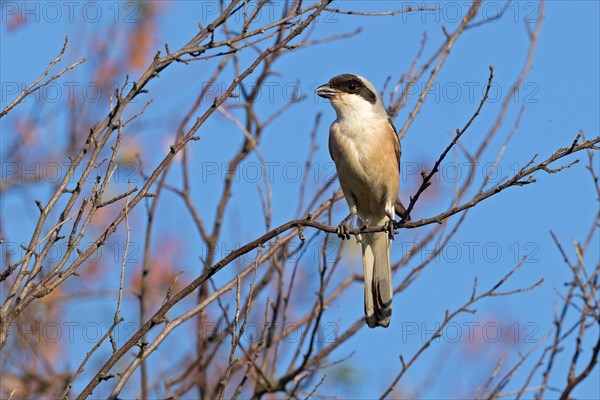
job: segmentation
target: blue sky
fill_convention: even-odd
[[[395,298],[393,326],[386,330],[363,330],[336,356],[343,357],[352,349],[357,350],[350,363],[360,378],[351,394],[364,398],[379,395],[400,366],[398,355],[410,356],[420,343],[419,335],[407,335],[407,329],[417,326],[420,334],[442,320],[444,311],[462,305],[469,295],[474,275],[482,289],[492,285],[515,265],[514,258],[530,253],[533,257],[509,283],[509,289],[529,285],[544,277],[544,285],[533,292],[482,302],[476,315],[461,316],[456,321],[464,334],[469,323],[488,319],[524,329],[539,341],[552,322],[552,303],[558,300],[555,292],[569,276],[548,232],[553,229],[564,243],[584,239],[598,206],[582,153],[581,163],[557,175],[537,174],[538,183],[519,188],[511,188],[472,209],[450,247],[461,254],[448,253],[433,263],[412,286]],[[332,170],[327,148],[327,127],[336,115],[328,103],[312,94],[313,89],[338,73],[360,73],[381,89],[388,75],[396,80],[409,66],[418,49],[423,31],[429,37],[423,58],[427,58],[443,39],[442,24],[451,30],[458,24],[454,13],[466,10],[463,2],[447,2],[440,11],[373,18],[335,14],[327,15],[318,23],[313,38],[354,31],[360,27],[361,33],[351,38],[302,49],[284,56],[272,66],[280,75],[272,79],[272,90],[264,90],[256,109],[265,116],[284,105],[296,80],[307,100],[293,107],[266,132],[260,149],[265,159],[273,164],[273,226],[294,218],[300,185],[295,172],[304,165],[315,114],[323,112],[313,175],[316,185]],[[538,161],[570,143],[580,129],[591,139],[600,131],[600,58],[599,3],[595,1],[547,1],[546,15],[532,68],[513,103],[500,132],[481,162],[492,162],[523,105],[525,109],[519,129],[499,166],[502,176],[508,176],[538,153]],[[488,76],[488,66],[493,64],[497,93],[506,93],[518,76],[527,55],[528,43],[523,20],[537,15],[538,2],[518,1],[496,22],[465,32],[456,44],[422,109],[403,141],[403,163],[407,169],[424,162],[431,165],[450,140],[449,132],[463,126],[477,107]],[[66,34],[72,44],[65,60],[96,56],[87,48],[89,33],[109,27],[112,22],[126,23],[126,8],[118,2],[99,2],[103,14],[98,23],[84,25],[77,9],[71,22],[62,3],[57,3],[64,13],[52,24],[50,10],[38,3],[38,14],[47,16],[9,33],[3,28],[0,52],[3,108],[13,98],[6,95],[6,82],[32,82],[59,50]],[[148,97],[156,100],[146,117],[151,121],[136,134],[140,140],[156,140],[155,152],[144,154],[148,166],[162,158],[171,128],[179,120],[214,66],[214,62],[173,65],[162,73],[159,81],[153,82]],[[203,140],[191,144],[191,166],[202,183],[194,186],[193,199],[204,204],[215,204],[220,194],[222,166],[234,153],[242,137],[224,117],[215,115],[198,131]],[[242,166],[240,183],[236,188],[226,223],[239,227],[226,229],[226,244],[245,243],[263,233],[260,199],[252,175],[258,159],[253,155]],[[167,42],[176,49],[197,31],[198,16],[211,10],[208,3],[182,1],[166,4],[156,29],[157,45]],[[183,250],[180,268],[196,263],[198,238],[190,223],[183,221],[183,210],[157,217],[163,235],[180,236]],[[478,371],[476,358],[465,363],[465,373],[444,374],[427,396],[444,396],[453,387],[458,394],[468,395],[474,381],[479,381],[491,371]],[[493,123],[502,102],[491,98],[462,141],[467,148],[474,148]],[[378,11],[417,5],[440,6],[439,2],[335,1],[338,8]],[[346,327],[362,313],[362,290],[358,285],[348,299],[331,312]],[[452,195],[452,185],[447,176],[440,186],[441,200],[414,210],[413,219],[429,216],[444,209]],[[406,378],[418,385],[441,359],[438,351],[427,351]],[[398,259],[417,232],[401,231],[393,245],[392,258]],[[465,362],[462,346],[447,342],[439,344],[451,363]],[[3,198],[2,215],[8,219],[7,210],[31,210],[18,196]],[[597,380],[589,379],[576,393],[581,399],[598,396]],[[406,201],[410,195],[401,186],[414,187],[415,175],[407,175],[401,183],[400,196]],[[1,121],[3,149],[13,134],[11,125]],[[481,9],[481,15],[492,15],[501,2],[489,2]],[[348,253],[348,270],[359,271],[359,258]],[[28,224],[24,223],[14,232],[15,240],[25,240]],[[112,301],[96,303],[109,321]],[[597,232],[589,260],[592,264],[599,257]],[[400,111],[395,126],[402,126],[409,113],[410,106]],[[326,382],[323,390],[342,395],[344,390]],[[223,271],[217,282],[232,278],[234,269]],[[180,205],[175,196],[165,196],[167,204]],[[335,210],[340,219],[347,213],[342,205]],[[153,135],[165,135],[156,139],[146,137],[149,125]],[[487,352],[500,351],[501,346],[490,344]],[[459,160],[459,172],[466,174],[464,160]],[[73,319],[81,318],[81,310],[72,309]],[[395,282],[400,282],[406,272],[400,271]],[[3,18],[10,9],[3,1]],[[22,107],[33,108],[36,103],[26,102]],[[483,169],[478,169],[477,179],[481,182]],[[114,4],[121,12],[116,18]],[[65,123],[57,116],[58,127]],[[80,79],[76,73],[69,80]]]

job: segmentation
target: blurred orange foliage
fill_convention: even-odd
[[[152,49],[155,39],[156,18],[161,8],[161,2],[139,2],[140,18],[129,40],[129,54],[128,63],[131,68],[136,69],[141,69],[147,66],[149,57],[151,56]]]

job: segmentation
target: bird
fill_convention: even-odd
[[[395,215],[408,220],[405,209],[398,197],[399,184],[401,147],[396,130],[374,85],[364,77],[346,73],[335,76],[326,84],[319,86],[316,90],[316,95],[329,100],[336,113],[336,118],[329,129],[329,153],[335,164],[339,182],[350,211],[347,217],[343,219],[336,229],[338,236],[343,239],[350,239],[350,229],[347,224],[357,214],[363,227],[385,227],[385,232],[369,233],[362,233],[356,238],[361,242],[364,274],[364,310],[366,323],[370,328],[390,326],[393,294],[390,255],[390,241],[394,237]]]

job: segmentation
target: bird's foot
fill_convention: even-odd
[[[394,219],[389,219],[387,223],[384,225],[385,231],[387,233],[390,240],[393,240],[396,232],[395,229],[396,223]]]
[[[351,236],[350,231],[352,230],[346,222],[346,220],[343,220],[338,226],[336,230],[336,232],[339,238],[343,240],[347,239],[349,240]]]
[[[351,236],[351,228],[348,224],[348,223],[356,214],[356,210],[352,208],[349,214],[349,215],[344,218],[337,227],[336,232],[339,238],[343,240],[347,239],[349,240]]]

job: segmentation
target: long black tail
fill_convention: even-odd
[[[390,322],[393,295],[390,259],[390,240],[385,232],[377,233],[363,234],[362,244],[364,275],[364,304],[365,318],[368,326],[372,328],[377,326],[388,327]]]

